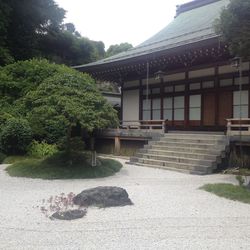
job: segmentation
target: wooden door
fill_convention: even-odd
[[[215,93],[207,93],[203,95],[203,125],[206,126],[214,126],[215,124],[215,120],[216,102]]]
[[[224,91],[226,92],[221,92],[219,95],[219,109],[218,116],[219,114],[218,121],[219,125],[221,126],[225,126],[227,123],[226,119],[231,118],[232,118],[233,104],[233,102],[232,91]]]

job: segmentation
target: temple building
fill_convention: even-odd
[[[226,129],[226,118],[239,118],[241,109],[241,115],[244,119],[249,117],[249,62],[245,61],[238,67],[231,67],[231,58],[227,44],[223,43],[214,29],[215,21],[220,15],[222,9],[228,4],[230,0],[196,0],[191,2],[178,6],[174,20],[159,32],[138,46],[127,51],[99,61],[85,65],[75,66],[77,70],[88,73],[98,80],[116,82],[121,86],[121,115],[123,121],[162,120],[167,120],[168,130],[189,130],[222,131]],[[242,85],[242,90],[240,95],[239,85]]]

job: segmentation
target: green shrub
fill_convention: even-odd
[[[4,154],[0,152],[0,164],[2,164],[4,160],[7,156]]]
[[[28,149],[28,155],[37,158],[43,158],[49,156],[51,156],[58,152],[58,149],[56,145],[54,144],[49,144],[44,141],[40,142],[38,142],[34,140],[29,146]]]
[[[3,152],[9,155],[18,154],[22,154],[26,152],[27,148],[27,147],[30,143],[32,139],[32,131],[27,121],[22,119],[9,119],[5,124],[3,128],[2,129],[0,136],[0,142],[1,148]]]

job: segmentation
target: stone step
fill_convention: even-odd
[[[212,154],[209,152],[201,154],[199,153],[186,152],[176,151],[164,150],[146,149],[141,149],[140,151],[139,149],[139,154],[143,154],[147,153],[157,155],[173,156],[180,157],[189,158],[200,159],[204,159],[211,160],[215,161],[219,159],[218,153],[216,154]]]
[[[226,148],[222,147],[218,147],[218,149],[214,148],[208,149],[209,148],[201,149],[201,148],[197,146],[198,147],[179,147],[171,146],[153,145],[145,145],[143,149],[141,150],[146,150],[150,149],[160,151],[172,151],[183,152],[183,153],[187,152],[201,154],[212,154],[216,155],[223,151]]]
[[[223,140],[227,140],[227,136],[223,135],[206,134],[187,134],[177,133],[179,134],[175,133],[167,133],[163,135],[165,136],[163,137],[168,138],[189,138],[193,139],[193,138],[210,139]]]
[[[180,137],[178,138],[172,137],[174,138],[168,137],[163,137],[159,140],[162,142],[170,142],[187,143],[194,143],[199,144],[197,143],[208,144],[220,144],[225,145],[225,140],[210,139],[202,138],[184,138]]]
[[[205,175],[213,172],[208,170],[208,172],[201,171],[189,170],[174,168],[164,166],[154,165],[138,163],[136,163],[132,165],[134,165],[144,167],[148,167],[153,168],[162,169],[166,170],[171,171],[182,173],[189,174],[201,175]]]
[[[204,149],[215,148],[217,149],[222,147],[223,145],[224,147],[226,146],[222,144],[204,143],[195,143],[185,142],[168,141],[150,141],[149,144],[150,145],[168,146],[177,147],[192,147],[196,148],[198,147]]]
[[[139,156],[139,162],[140,160],[140,159],[153,160],[157,160],[165,162],[172,162],[181,163],[194,164],[199,165],[210,166],[212,167],[216,165],[216,159],[214,160],[199,159],[191,158],[180,157],[172,156],[158,155],[152,154],[146,153],[148,154],[141,154],[141,156]]]
[[[141,164],[154,165],[157,167],[166,168],[179,169],[177,170],[195,171],[202,172],[205,174],[212,173],[213,169],[213,167],[211,166],[205,166],[201,164],[179,163],[181,162],[179,162],[163,161],[159,160],[149,159],[139,158],[137,163],[135,164]]]
[[[218,135],[214,134],[178,133],[167,133],[156,141],[151,141],[141,149],[138,152],[133,158],[131,156],[130,163],[146,167],[151,167],[177,171],[180,172],[194,174],[211,174],[217,165],[226,154],[228,147],[228,139],[226,136],[219,134]]]

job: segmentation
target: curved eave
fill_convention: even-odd
[[[104,69],[115,67],[121,67],[130,64],[135,64],[144,61],[149,61],[157,59],[159,56],[166,55],[164,56],[171,55],[174,53],[180,53],[193,47],[200,46],[198,47],[205,46],[209,46],[209,45],[218,43],[218,35],[214,34],[209,35],[188,41],[178,43],[174,44],[171,46],[163,46],[156,49],[155,50],[147,51],[147,53],[140,54],[138,55],[134,55],[128,58],[102,63],[94,63],[72,67],[80,71],[89,73],[98,71],[99,72],[103,70]]]

